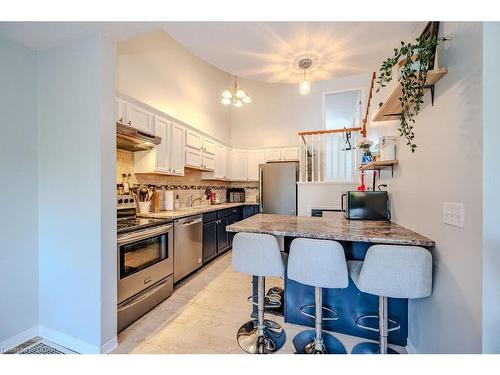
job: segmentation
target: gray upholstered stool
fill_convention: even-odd
[[[379,315],[367,315],[358,317],[355,322],[359,327],[379,332],[379,343],[362,343],[355,346],[352,353],[357,354],[367,353],[396,354],[398,353],[388,347],[388,332],[399,329],[398,323],[388,318],[388,305],[387,298],[422,298],[431,295],[432,279],[432,257],[429,251],[421,247],[388,245],[373,245],[368,250],[364,261],[348,261],[349,274],[358,289],[363,292],[379,296]],[[368,326],[363,322],[371,319],[378,319],[378,329]]]
[[[342,245],[335,241],[331,241],[299,238],[292,241],[289,254],[287,275],[289,279],[315,287],[315,316],[305,313],[305,309],[313,306],[301,306],[301,312],[315,319],[315,329],[303,331],[295,336],[293,340],[293,346],[296,353],[313,354],[331,353],[346,354],[345,348],[335,337],[322,331],[322,320],[338,320],[338,314],[333,310],[322,305],[322,288],[346,288],[348,284],[347,268],[344,251]],[[323,310],[329,312],[331,317],[323,318]]]
[[[286,339],[285,332],[279,324],[273,321],[264,319],[265,291],[265,277],[270,276],[283,277],[285,268],[278,242],[274,236],[264,234],[242,233],[237,233],[233,239],[232,262],[233,268],[237,271],[257,277],[258,281],[257,301],[258,307],[257,319],[250,320],[246,323],[238,330],[237,337],[238,343],[245,352],[252,354],[265,354],[274,352],[280,349],[283,345]]]

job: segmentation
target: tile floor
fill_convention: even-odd
[[[176,287],[173,295],[123,331],[118,336],[119,345],[112,353],[173,354],[215,354],[244,353],[239,347],[236,341],[236,332],[243,323],[249,320],[251,305],[246,301],[251,292],[251,277],[233,271],[231,267],[231,252],[228,252],[200,270]],[[278,353],[293,354],[291,342],[293,337],[305,327],[283,322],[283,318],[270,315],[265,315],[280,323],[286,331],[287,340],[284,346]],[[365,339],[335,333],[334,335],[344,344],[349,354],[353,346]],[[266,290],[269,286],[282,286],[282,279],[267,280]],[[405,352],[404,348],[394,347],[398,352]]]

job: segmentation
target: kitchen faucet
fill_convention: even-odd
[[[199,200],[201,205],[201,199],[200,197],[196,198],[193,201],[193,194],[188,197],[188,207],[193,207],[193,203],[197,200]]]

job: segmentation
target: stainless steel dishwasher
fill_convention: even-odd
[[[174,282],[176,282],[202,266],[202,214],[174,220]]]

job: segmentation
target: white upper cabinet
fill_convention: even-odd
[[[197,132],[192,130],[187,130],[185,143],[186,149],[186,166],[207,170],[215,170],[215,164],[216,143]]]
[[[231,152],[231,179],[237,181],[246,181],[248,178],[248,172],[247,174],[248,167],[247,162],[248,164],[248,151],[242,150],[233,149]]]
[[[170,126],[170,137],[171,159],[171,168],[172,174],[179,175],[184,175],[185,158],[185,128],[171,121]]]
[[[216,151],[216,143],[207,138],[204,137],[203,140],[203,144],[202,149],[204,152],[209,154],[214,155]]]
[[[115,120],[116,122],[125,124],[126,122],[126,105],[125,101],[117,97],[115,99]]]
[[[156,151],[155,160],[155,170],[161,172],[170,173],[170,150],[169,146],[170,140],[170,133],[169,129],[170,125],[167,120],[160,117],[156,116],[154,120],[154,134],[161,137],[161,143],[155,146],[155,153]]]
[[[293,148],[266,149],[266,162],[287,161],[299,161],[299,150],[298,146]]]
[[[140,151],[134,153],[134,173],[156,173],[176,175],[184,175],[184,128],[159,116],[155,116],[154,121],[154,134],[161,137],[161,143],[155,146],[152,150]]]
[[[202,135],[191,130],[187,130],[186,133],[186,138],[185,143],[187,147],[190,147],[197,150],[202,151],[203,143],[203,139]]]
[[[248,181],[259,181],[259,164],[266,164],[266,150],[248,150]]]
[[[299,148],[297,147],[293,147],[295,148],[286,148],[282,149],[282,160],[285,161],[298,161],[299,159]]]
[[[229,179],[227,171],[229,163],[227,149],[223,145],[217,144],[215,146],[215,167],[213,176],[217,179]]]
[[[185,166],[196,168],[203,168],[202,154],[201,150],[197,150],[186,147],[185,150]]]
[[[215,168],[215,159],[214,155],[206,154],[208,153],[203,153],[202,158],[202,168],[206,170],[211,170],[212,172]]]
[[[131,103],[126,103],[126,124],[139,130],[151,133],[153,132],[153,121],[154,115],[148,111],[136,105]]]
[[[226,175],[225,179],[232,179],[232,160],[231,149],[230,149],[226,147],[224,149],[225,156],[225,160],[226,166],[225,164]]]
[[[277,161],[281,161],[282,156],[282,152],[281,149],[272,149],[270,150],[266,150],[266,161],[268,162]]]

